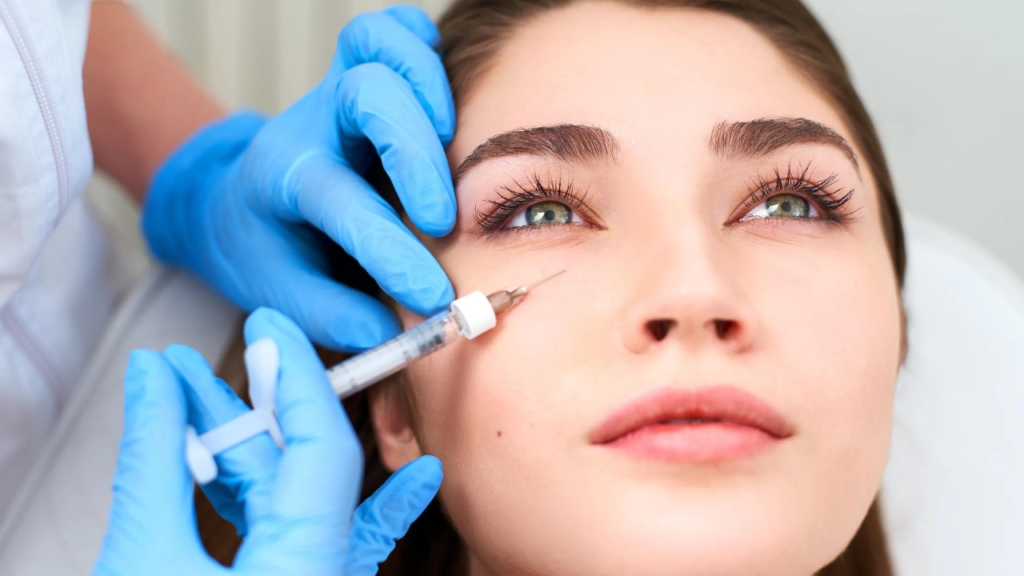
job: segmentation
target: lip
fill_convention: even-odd
[[[723,385],[694,389],[664,387],[645,393],[614,410],[604,421],[588,435],[592,444],[622,452],[635,458],[691,462],[710,462],[748,457],[762,452],[792,436],[794,431],[790,423],[772,407],[752,394],[735,387]]]

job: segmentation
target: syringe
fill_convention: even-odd
[[[440,313],[390,340],[328,369],[327,374],[336,394],[343,399],[356,393],[403,369],[412,363],[464,337],[472,339],[488,331],[496,325],[496,316],[505,312],[521,302],[530,289],[564,272],[564,269],[535,283],[510,290],[503,290],[487,295],[477,291],[454,301],[448,311]]]
[[[563,270],[533,284],[510,290],[502,290],[487,296],[478,291],[453,301],[449,311],[437,315],[392,339],[333,367],[326,372],[334,390],[341,398],[345,398],[395,373],[415,361],[463,337],[472,339],[496,326],[496,316],[516,306],[532,288],[560,274]],[[273,339],[265,338],[250,345],[245,352],[246,369],[249,376],[253,410],[200,435],[190,425],[186,431],[186,459],[188,467],[197,483],[205,484],[216,478],[219,472],[214,456],[267,431],[280,448],[284,448],[285,442],[277,423],[274,407],[279,369],[279,351]]]

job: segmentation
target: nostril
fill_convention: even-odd
[[[660,341],[667,337],[668,334],[676,323],[674,320],[654,320],[647,323],[647,329],[648,331],[656,341]]]
[[[726,340],[731,337],[736,328],[736,322],[728,320],[714,320],[716,332],[719,339]]]

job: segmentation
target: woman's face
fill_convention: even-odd
[[[408,369],[415,437],[383,430],[384,462],[393,467],[421,452],[437,455],[445,465],[442,499],[471,552],[474,574],[644,575],[809,575],[836,557],[854,534],[875,495],[887,459],[900,341],[898,290],[880,222],[877,193],[867,167],[853,160],[852,135],[835,111],[768,40],[740,21],[707,12],[680,9],[640,10],[611,3],[582,3],[538,18],[517,30],[459,108],[459,130],[447,153],[457,179],[458,225],[446,239],[422,238],[448,273],[459,295],[516,287],[567,270],[535,291],[487,334],[438,353]],[[422,320],[401,310],[406,326]]]

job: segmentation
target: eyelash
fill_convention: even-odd
[[[824,210],[825,216],[813,218],[802,218],[806,220],[816,220],[834,224],[844,223],[855,211],[847,211],[845,207],[854,194],[854,188],[844,192],[844,188],[828,191],[829,187],[835,184],[839,177],[838,173],[833,173],[821,181],[814,181],[809,178],[811,163],[804,167],[798,166],[796,172],[790,164],[784,177],[778,165],[773,168],[772,175],[767,177],[758,174],[744,203],[746,207],[753,208],[776,194],[798,192],[811,198]]]
[[[589,212],[586,201],[587,192],[578,193],[574,184],[571,180],[563,184],[561,177],[556,181],[546,186],[539,174],[535,173],[530,177],[529,185],[525,185],[514,179],[514,186],[502,186],[498,192],[499,200],[486,200],[490,208],[483,210],[476,208],[475,220],[487,235],[499,232],[529,230],[533,227],[504,228],[505,224],[522,209],[540,200],[557,201],[562,202],[574,210],[585,214]]]
[[[585,213],[589,212],[586,201],[587,192],[577,193],[576,188],[571,180],[563,184],[561,178],[547,186],[539,174],[533,173],[528,186],[514,179],[514,186],[502,186],[497,193],[499,200],[485,200],[491,208],[483,210],[476,208],[475,219],[487,236],[499,232],[518,231],[530,231],[532,227],[505,228],[505,224],[522,209],[540,200],[552,200],[561,202],[573,209]],[[812,198],[826,214],[822,217],[802,219],[823,221],[832,224],[845,223],[856,210],[847,212],[844,208],[854,194],[854,189],[844,192],[843,187],[833,191],[827,191],[838,179],[838,173],[833,173],[821,181],[814,181],[809,178],[811,168],[810,164],[795,171],[792,165],[787,166],[785,177],[777,164],[769,177],[758,174],[744,203],[750,209],[777,194],[797,192]]]

